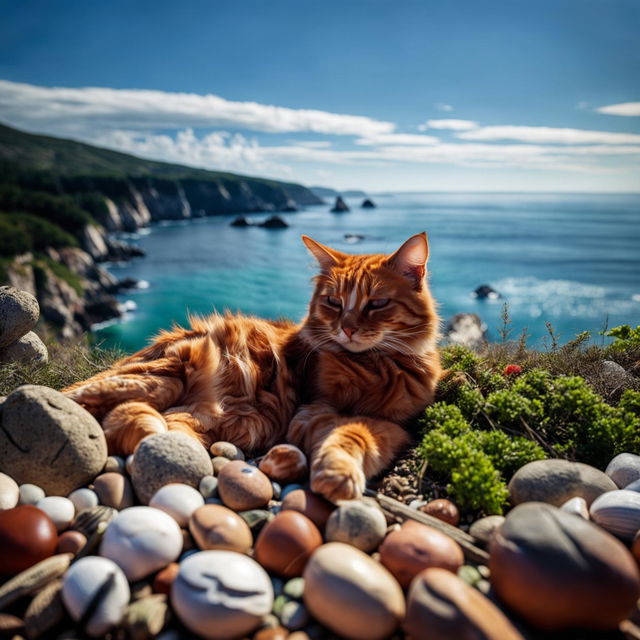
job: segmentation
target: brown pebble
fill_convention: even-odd
[[[287,640],[311,640],[311,638],[306,632],[302,631],[296,631],[287,636]]]
[[[69,530],[61,534],[58,540],[56,551],[57,554],[64,553],[71,553],[75,556],[83,549],[87,541],[86,537],[82,532]]]
[[[276,627],[268,629],[261,629],[253,636],[253,640],[285,640],[291,637],[290,636],[288,630],[281,626]]]
[[[251,531],[244,519],[230,509],[221,505],[206,504],[194,511],[189,520],[189,529],[198,547],[203,550],[226,550],[247,553],[253,545],[253,539]]]
[[[17,507],[0,512],[0,575],[12,576],[51,556],[55,551],[58,539],[57,529],[50,517],[40,509],[31,505],[22,505]]]
[[[177,563],[173,562],[156,574],[153,581],[153,590],[155,593],[170,594],[171,587],[179,572],[181,566]]]
[[[242,511],[262,508],[273,498],[273,490],[271,482],[268,477],[257,468],[239,460],[237,461],[228,461],[218,475],[218,492],[225,505],[236,511]]]
[[[135,504],[133,491],[130,480],[121,473],[113,472],[109,472],[99,475],[94,482],[94,489],[99,499],[101,504],[120,510],[133,506]]]
[[[306,456],[298,447],[290,444],[280,444],[271,448],[260,461],[259,468],[264,473],[271,479],[282,484],[288,484],[293,483],[306,477],[308,473],[308,468]]]
[[[283,511],[286,510],[291,510],[299,512],[306,516],[323,532],[327,521],[332,512],[337,507],[322,497],[306,489],[296,489],[288,493],[285,497],[281,507]]]
[[[464,555],[460,546],[453,540],[443,533],[432,527],[409,520],[401,526],[400,530],[388,534],[379,549],[382,564],[394,575],[403,588],[407,588],[414,577],[424,569],[434,567],[442,568],[455,573],[462,565],[464,561]]]
[[[220,441],[213,443],[210,447],[210,453],[212,457],[223,457],[229,460],[244,460],[245,458],[244,454],[237,446],[230,442],[224,441]]]
[[[186,529],[180,529],[183,537],[183,543],[182,552],[188,551],[196,548],[197,546],[190,532]]]
[[[8,638],[21,637],[24,632],[24,624],[23,620],[13,615],[6,613],[0,613],[0,638]]]
[[[291,510],[282,511],[270,522],[265,525],[257,539],[254,551],[255,559],[267,570],[287,578],[301,575],[312,552],[322,544],[322,537],[319,530],[310,519],[298,512]]]
[[[454,526],[458,525],[460,521],[460,512],[454,503],[445,499],[437,499],[427,503],[419,509],[422,512]]]

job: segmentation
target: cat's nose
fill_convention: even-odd
[[[357,329],[343,326],[342,329],[349,339],[350,339]]]

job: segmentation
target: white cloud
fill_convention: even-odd
[[[450,112],[454,110],[453,106],[445,103],[436,103],[434,106],[437,110],[445,112]]]
[[[432,120],[428,120],[426,123],[419,125],[418,129],[424,131],[430,128],[435,129],[444,129],[458,131],[473,129],[478,126],[477,122],[468,120],[456,119],[434,119]]]
[[[633,144],[640,143],[640,134],[621,133],[564,128],[558,128],[535,126],[506,126],[487,126],[457,134],[456,137],[461,139],[479,141],[514,140],[531,143],[564,144],[568,145],[575,144]]]
[[[333,113],[319,110],[295,109],[251,102],[233,102],[212,94],[205,95],[145,90],[88,87],[82,88],[44,87],[0,80],[0,119],[14,125],[29,129],[65,131],[70,134],[95,129],[152,129],[194,127],[223,127],[275,133],[292,132],[311,132],[334,135],[350,135],[365,136],[392,133],[395,129],[395,124],[366,117]]]
[[[364,137],[356,140],[356,144],[366,146],[402,145],[415,145],[420,146],[438,144],[439,138],[432,136],[415,134],[390,133]]]
[[[597,112],[610,115],[627,116],[640,116],[640,102],[628,102],[626,103],[622,103],[600,107],[596,109]]]

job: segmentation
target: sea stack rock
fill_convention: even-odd
[[[371,199],[367,198],[361,203],[361,208],[375,208],[376,206],[374,202]]]
[[[237,216],[230,224],[230,226],[235,227],[246,227],[253,226],[245,216]]]
[[[48,353],[46,347],[40,339],[32,330],[38,321],[40,309],[36,298],[29,293],[10,286],[1,286],[0,291],[0,362],[35,362],[46,363],[48,359]]]
[[[477,314],[465,313],[458,313],[448,320],[445,330],[445,340],[450,344],[460,345],[465,346],[473,350],[482,350],[487,344],[487,329],[485,325]]]
[[[347,212],[350,210],[346,203],[344,201],[341,196],[337,196],[334,206],[331,210],[331,212]]]
[[[260,224],[261,227],[271,229],[280,229],[287,228],[289,226],[285,220],[279,216],[273,215],[268,218]]]
[[[479,286],[474,290],[474,294],[476,298],[481,299],[488,299],[492,300],[502,298],[501,294],[494,289],[489,285],[484,284]]]

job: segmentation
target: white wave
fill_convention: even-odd
[[[150,285],[149,281],[145,280],[138,280],[137,283],[136,288],[139,289],[147,289],[151,286]]]

